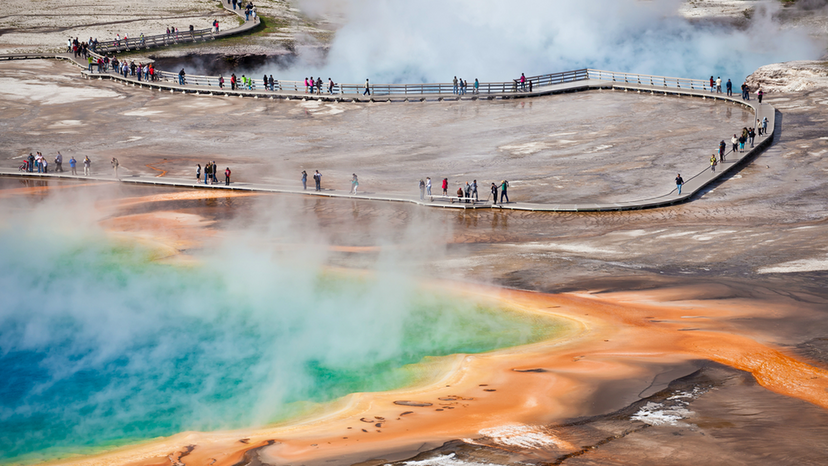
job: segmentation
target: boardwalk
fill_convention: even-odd
[[[665,98],[691,98],[714,99],[729,105],[736,104],[752,109],[756,119],[768,118],[768,135],[757,136],[755,147],[742,153],[729,153],[726,162],[720,164],[715,172],[705,163],[700,163],[699,172],[686,177],[681,196],[676,189],[648,198],[615,203],[549,204],[516,203],[498,204],[484,203],[470,204],[444,201],[420,200],[416,191],[411,197],[377,194],[352,195],[338,191],[309,192],[258,184],[234,183],[230,186],[197,184],[189,180],[134,176],[121,178],[122,183],[157,185],[185,188],[238,190],[394,202],[407,202],[432,207],[462,209],[490,209],[560,212],[616,211],[655,208],[686,202],[701,194],[711,185],[728,177],[772,143],[775,132],[775,109],[767,103],[759,105],[757,101],[743,102],[741,98],[711,93],[703,80],[669,78],[592,70],[579,70],[530,78],[539,83],[524,92],[511,83],[483,83],[480,94],[458,95],[450,92],[451,84],[421,85],[374,85],[374,96],[309,94],[302,91],[235,90],[221,90],[209,85],[181,85],[171,82],[148,82],[109,73],[81,73],[87,79],[109,79],[127,85],[145,87],[148,91],[180,93],[200,98],[226,97],[336,101],[341,102],[405,102],[483,100],[527,98],[563,93],[589,91],[631,92],[665,96]],[[45,175],[22,173],[8,169],[0,169],[1,176],[73,178],[87,178],[52,174]],[[51,58],[65,59],[84,67],[69,55],[29,55],[25,56],[0,56],[0,59]],[[343,85],[342,89],[358,88],[360,85]],[[95,180],[115,180],[110,177],[95,177]],[[383,95],[376,95],[377,90],[388,92]]]

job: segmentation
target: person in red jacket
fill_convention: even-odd
[[[447,178],[444,178],[442,182],[442,192],[445,197],[447,194],[448,183]]]
[[[225,185],[228,186],[230,185],[231,170],[230,170],[228,166],[225,171]]]

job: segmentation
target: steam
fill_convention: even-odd
[[[305,54],[296,66],[286,72],[268,71],[289,79],[301,79],[301,75],[332,77],[334,81],[358,83],[369,77],[375,83],[424,82],[448,82],[456,75],[470,80],[495,81],[516,79],[523,71],[527,76],[587,67],[658,75],[703,78],[713,75],[740,81],[762,65],[784,61],[818,58],[822,50],[807,35],[807,31],[783,29],[772,19],[779,2],[758,3],[746,29],[720,24],[690,22],[677,14],[681,1],[593,0],[582,2],[551,2],[547,0],[508,2],[493,0],[422,0],[413,3],[382,0],[352,0],[347,3],[347,22],[336,34],[333,44],[325,57]],[[299,4],[315,12],[324,10],[324,0],[308,0]],[[329,6],[342,8],[343,0],[328,0]]]
[[[0,460],[42,461],[57,455],[183,431],[250,427],[280,420],[300,412],[309,403],[322,402],[356,391],[386,390],[415,382],[424,374],[409,366],[427,355],[485,351],[544,338],[551,327],[535,327],[473,304],[422,292],[407,273],[402,252],[378,258],[375,277],[368,279],[327,271],[328,243],[315,221],[279,202],[264,202],[253,209],[259,220],[238,218],[243,227],[197,254],[199,266],[175,266],[157,262],[167,253],[126,241],[115,241],[96,225],[112,213],[90,207],[116,195],[102,191],[99,197],[53,196],[41,203],[1,207],[8,214],[0,228],[0,286],[8,292],[0,311],[0,372]],[[411,252],[421,258],[438,251],[415,247]],[[414,232],[403,234],[400,240],[418,243]],[[431,231],[428,243],[433,243],[439,232]]]

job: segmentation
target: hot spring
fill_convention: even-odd
[[[159,260],[163,252],[101,234],[81,234],[16,224],[0,232],[0,282],[7,295],[0,314],[0,457],[2,463],[31,463],[98,451],[189,430],[204,431],[259,426],[288,420],[348,393],[386,390],[430,382],[439,372],[439,357],[457,353],[478,353],[549,339],[564,329],[565,322],[525,314],[443,292],[430,291],[395,273],[357,274],[331,271],[321,266],[282,261],[260,251],[241,253],[236,249],[203,256],[193,265],[172,265]]]

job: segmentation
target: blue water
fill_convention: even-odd
[[[393,274],[378,274],[378,278],[362,279],[321,272],[318,267],[287,264],[258,252],[205,258],[198,266],[169,266],[156,261],[155,252],[135,246],[84,238],[53,238],[36,248],[14,247],[8,232],[0,238],[0,284],[7,297],[0,314],[0,463],[31,463],[104,449],[188,430],[209,430],[258,426],[290,418],[317,404],[354,392],[388,390],[421,381],[425,374],[417,365],[424,357],[485,351],[547,339],[559,329],[560,322],[534,319],[449,296],[425,292]]]

